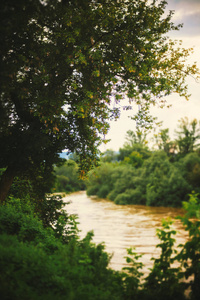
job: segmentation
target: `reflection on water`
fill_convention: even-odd
[[[79,228],[81,231],[80,236],[84,237],[88,231],[93,230],[94,234],[93,242],[98,243],[105,242],[106,247],[106,251],[113,254],[110,266],[114,269],[119,270],[125,265],[126,248],[135,247],[138,254],[143,254],[141,260],[145,266],[143,270],[145,274],[152,265],[151,257],[155,257],[159,255],[159,251],[156,247],[159,241],[156,235],[156,228],[161,228],[161,219],[169,217],[173,218],[183,213],[181,209],[157,207],[149,207],[137,205],[128,205],[124,206],[120,205],[116,205],[110,201],[88,197],[85,192],[78,192],[67,196],[64,200],[67,201],[71,200],[71,204],[67,205],[66,209],[69,214],[77,214],[79,218]],[[177,244],[184,243],[187,235],[183,229],[180,222],[176,220],[173,226],[178,232],[176,236]]]

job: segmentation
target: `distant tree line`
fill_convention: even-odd
[[[100,166],[89,172],[87,183],[87,195],[96,195],[101,198],[106,198],[113,201],[117,204],[141,204],[153,206],[167,206],[178,207],[182,205],[182,201],[188,200],[188,194],[193,191],[199,194],[200,190],[200,149],[199,145],[200,137],[200,129],[199,124],[196,119],[190,121],[186,118],[179,120],[178,130],[175,131],[176,135],[176,139],[172,141],[169,136],[169,129],[161,129],[159,133],[154,136],[155,145],[151,151],[147,145],[146,136],[146,132],[138,131],[136,133],[130,130],[127,133],[127,140],[123,147],[117,152],[109,150],[102,154]]]
[[[67,159],[63,165],[59,167],[55,167],[55,173],[56,177],[54,189],[53,187],[52,191],[55,192],[63,192],[68,193],[86,189],[85,188],[85,184],[83,179],[79,178],[79,173],[78,166],[77,162],[71,159]]]

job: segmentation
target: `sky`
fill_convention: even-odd
[[[168,36],[175,39],[182,40],[184,49],[194,47],[194,53],[190,56],[189,63],[197,62],[197,65],[200,70],[200,0],[168,0],[168,4],[165,10],[175,10],[172,21],[176,24],[183,23],[183,27],[179,31],[169,32]],[[175,137],[174,130],[177,129],[178,122],[181,118],[188,117],[189,121],[192,121],[195,117],[199,122],[200,118],[200,79],[198,83],[192,78],[188,76],[187,82],[188,86],[188,90],[191,95],[189,102],[184,98],[174,94],[167,97],[166,96],[167,104],[172,104],[171,108],[162,108],[153,107],[151,110],[151,114],[155,117],[157,117],[157,121],[163,121],[161,129],[169,128],[169,133],[171,138]],[[103,143],[99,150],[103,152],[109,149],[116,151],[124,145],[126,133],[129,130],[135,130],[135,122],[129,118],[129,115],[134,114],[134,111],[123,111],[122,109],[120,119],[110,122],[110,129],[105,138],[112,140],[105,145]]]

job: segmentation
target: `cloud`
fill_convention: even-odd
[[[168,0],[168,4],[167,9],[172,10],[174,10],[173,22],[176,24],[183,23],[183,29],[179,30],[181,35],[190,36],[200,36],[200,1],[198,0],[189,0],[191,1],[185,0]]]

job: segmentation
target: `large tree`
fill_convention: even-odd
[[[196,72],[196,66],[187,66],[184,62],[191,51],[175,47],[174,43],[167,39],[166,32],[180,29],[171,22],[172,12],[165,14],[166,1],[126,0],[72,0],[2,0],[0,6],[0,18],[1,22],[0,33],[1,40],[0,77],[0,144],[1,148],[0,167],[5,169],[0,185],[1,201],[4,200],[14,177],[26,174],[30,175],[31,171],[36,169],[51,170],[51,165],[57,161],[58,153],[65,149],[78,152],[81,159],[86,168],[96,156],[97,148],[102,136],[108,131],[108,119],[118,116],[118,110],[110,108],[111,98],[117,102],[126,95],[132,101],[147,109],[149,104],[156,101],[173,92],[177,92],[182,96],[187,96],[187,88],[185,82],[186,76]]]

